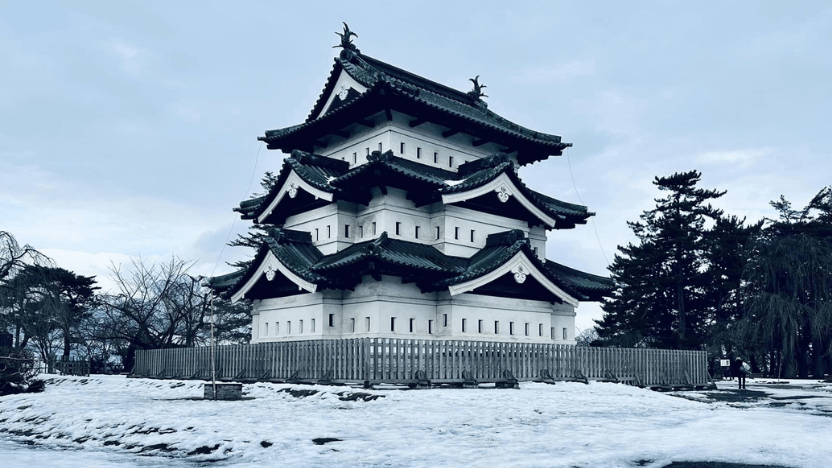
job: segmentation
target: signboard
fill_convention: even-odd
[[[723,367],[730,367],[730,360],[728,359],[720,359],[720,366]]]

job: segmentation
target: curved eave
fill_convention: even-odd
[[[271,281],[276,273],[278,272],[298,286],[299,290],[305,290],[311,293],[317,292],[317,285],[302,278],[293,272],[281,262],[273,252],[269,251],[259,263],[254,273],[248,276],[247,280],[237,287],[235,292],[230,297],[233,303],[245,298],[245,294],[252,289],[263,276],[267,275],[267,280]]]
[[[418,90],[406,90],[386,81],[379,81],[357,98],[323,115],[299,125],[269,131],[257,139],[267,143],[268,149],[277,149],[285,151],[299,147],[309,149],[320,139],[353,124],[358,120],[386,109],[398,111],[416,117],[421,117],[440,125],[509,147],[520,150],[520,158],[524,164],[562,154],[562,150],[572,144],[560,142],[560,137],[547,135],[550,139],[535,138],[440,106],[418,98]]]
[[[448,286],[448,290],[452,296],[469,292],[488,284],[509,273],[515,274],[515,278],[524,278],[516,281],[520,282],[525,281],[527,275],[533,278],[545,288],[563,301],[577,308],[579,305],[579,300],[569,294],[555,284],[536,266],[535,262],[531,261],[523,250],[515,254],[512,258],[491,271],[480,276],[461,283],[455,284]]]
[[[504,172],[487,183],[461,192],[442,194],[442,202],[446,204],[459,203],[491,193],[502,202],[505,203],[509,197],[513,197],[526,209],[544,224],[550,228],[554,228],[557,221],[556,217],[551,216],[538,207],[536,203],[525,196],[525,194],[517,187],[512,179]]]
[[[256,217],[256,222],[261,223],[272,214],[281,201],[287,196],[294,198],[297,194],[297,190],[302,189],[317,199],[321,199],[332,202],[334,198],[333,193],[322,190],[312,185],[305,180],[292,168],[288,175],[280,187],[271,198],[271,201],[260,212]]]

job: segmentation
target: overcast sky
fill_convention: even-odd
[[[264,171],[279,169],[283,154],[261,148],[255,138],[266,130],[302,123],[320,93],[332,65],[342,20],[360,35],[355,42],[365,54],[466,92],[474,75],[487,85],[489,109],[528,128],[560,135],[575,146],[568,150],[578,194],[573,187],[565,155],[523,168],[521,175],[530,187],[566,201],[586,204],[595,213],[600,245],[591,224],[550,235],[548,258],[587,271],[602,275],[617,246],[633,239],[625,223],[654,205],[653,176],[694,169],[703,171],[703,187],[728,190],[719,207],[752,220],[774,215],[767,202],[782,194],[801,207],[832,178],[828,141],[832,125],[832,7],[826,2],[465,2],[284,2],[88,2],[41,4],[0,0],[0,228],[53,257],[61,266],[86,275],[97,275],[106,288],[109,263],[124,264],[138,255],[150,262],[175,255],[196,261],[193,273],[210,274],[236,215],[230,210],[255,190]],[[577,327],[584,328],[601,315],[597,304],[584,303],[578,310]],[[224,263],[248,256],[243,249],[225,249],[216,274],[231,271]],[[237,221],[234,231],[243,233],[248,223]]]

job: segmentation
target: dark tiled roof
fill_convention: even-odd
[[[542,262],[534,255],[522,231],[515,230],[490,235],[484,248],[469,258],[447,256],[433,246],[389,238],[386,232],[375,240],[354,244],[334,254],[324,256],[312,243],[309,233],[280,229],[272,229],[266,243],[248,268],[231,274],[213,278],[209,281],[212,287],[226,295],[230,295],[249,280],[270,250],[284,266],[303,279],[323,287],[344,288],[356,282],[354,268],[343,270],[364,261],[385,264],[401,273],[423,278],[418,284],[426,291],[443,290],[449,286],[466,282],[490,273],[521,252],[550,280],[567,293],[579,300],[598,300],[612,291],[613,285],[610,279],[581,272],[550,261]]]
[[[601,297],[609,295],[615,288],[614,282],[611,278],[599,276],[583,272],[563,265],[547,259],[545,263],[546,269],[553,275],[559,278],[562,283],[568,284],[574,289],[580,292],[592,300],[600,300]]]
[[[326,257],[312,267],[314,271],[322,272],[330,271],[354,264],[365,259],[376,259],[396,266],[441,273],[451,273],[463,271],[464,260],[447,256],[432,246],[389,238],[385,231],[377,239],[352,245],[339,252]]]
[[[376,151],[369,156],[367,163],[348,169],[349,163],[296,150],[285,161],[275,185],[268,195],[241,202],[236,210],[242,213],[244,219],[255,219],[274,200],[291,170],[312,186],[342,198],[362,200],[366,194],[355,193],[354,182],[368,178],[374,183],[379,182],[373,171],[382,170],[426,186],[424,190],[420,189],[420,195],[426,199],[438,199],[443,194],[459,193],[474,189],[490,182],[505,173],[522,194],[541,210],[556,219],[566,223],[567,227],[585,223],[587,218],[593,215],[585,206],[563,202],[527,188],[520,178],[508,156],[502,153],[461,165],[457,173],[395,156],[390,150],[384,153]]]
[[[346,51],[337,58],[326,84],[306,122],[289,127],[268,131],[260,139],[272,144],[301,130],[329,120],[334,116],[364,102],[376,102],[378,97],[387,100],[378,91],[383,89],[412,106],[416,112],[438,113],[461,124],[462,130],[483,138],[492,132],[508,138],[515,144],[530,145],[549,154],[531,159],[531,161],[540,159],[552,154],[557,154],[571,143],[563,143],[560,136],[537,132],[516,124],[487,109],[486,104],[480,99],[398,68],[368,56]],[[330,106],[326,113],[322,114],[327,98],[333,91],[341,69],[368,89],[359,97],[353,98],[339,106]]]
[[[274,185],[268,194],[241,202],[239,207],[234,210],[241,213],[243,219],[253,219],[258,217],[262,212],[275,198],[291,172],[294,171],[303,181],[320,190],[330,193],[339,193],[338,189],[330,185],[329,181],[346,173],[349,169],[349,163],[301,151],[295,150],[285,159]]]

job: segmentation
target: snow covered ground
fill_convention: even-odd
[[[596,383],[521,384],[520,390],[494,389],[371,390],[365,393],[383,396],[371,401],[346,398],[364,390],[339,387],[256,384],[243,386],[249,401],[200,401],[203,382],[132,379],[116,376],[71,377],[43,376],[50,382],[45,393],[0,397],[0,467],[45,466],[75,467],[314,466],[399,466],[662,467],[674,461],[719,461],[778,465],[805,468],[832,467],[832,384],[807,383],[786,387],[750,385],[744,395],[734,390],[734,383],[720,384],[720,391],[665,394],[616,384]],[[318,445],[312,439],[333,438],[341,440]],[[316,390],[306,397],[285,390]]]

